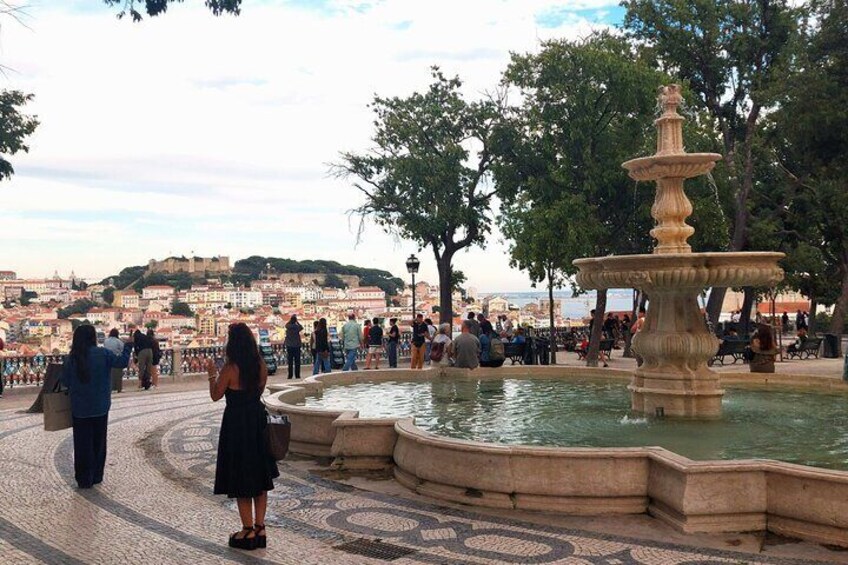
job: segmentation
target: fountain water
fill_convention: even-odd
[[[776,263],[785,255],[771,252],[693,253],[687,242],[695,230],[684,221],[692,214],[692,206],[683,189],[684,180],[709,173],[722,155],[712,153],[685,153],[681,131],[684,119],[676,110],[683,100],[679,84],[661,87],[658,99],[663,112],[655,122],[658,133],[656,155],[630,160],[622,165],[636,181],[657,181],[657,190],[651,213],[657,224],[649,234],[658,241],[651,254],[631,255],[581,259],[573,262],[580,269],[576,280],[585,289],[633,288],[647,292],[649,304],[643,329],[635,336],[632,347],[643,359],[643,364],[635,371],[630,387],[633,411],[677,417],[712,418],[721,416],[721,399],[724,392],[720,387],[719,376],[706,365],[718,347],[718,341],[707,329],[697,301],[698,294],[706,287],[772,286],[783,278],[783,271]]]

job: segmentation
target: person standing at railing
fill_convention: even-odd
[[[133,345],[131,341],[124,344],[121,354],[116,356],[109,350],[97,346],[97,337],[94,327],[86,324],[78,327],[73,334],[71,350],[62,367],[60,382],[68,388],[71,404],[73,434],[75,479],[80,489],[87,489],[102,482],[107,450],[107,431],[108,415],[111,405],[111,369],[116,368],[126,368]]]
[[[104,341],[103,347],[118,357],[122,352],[124,347],[124,343],[119,337],[119,332],[117,328],[110,329],[109,335]],[[111,380],[111,390],[121,394],[122,391],[124,368],[113,367],[110,374]]]
[[[345,353],[346,360],[342,370],[347,371],[353,370],[354,371],[358,370],[356,363],[356,355],[361,343],[362,335],[362,329],[356,321],[354,313],[350,313],[347,321],[342,328],[341,333],[341,339]]]
[[[137,365],[139,384],[139,388],[143,388],[149,390],[152,380],[152,363],[153,359],[152,342],[140,329],[135,329],[133,336],[134,347]]]
[[[288,375],[288,379],[301,379],[301,354],[302,344],[301,333],[303,329],[302,325],[298,321],[296,315],[292,315],[285,327],[286,332],[285,337],[285,343],[287,355]]]
[[[379,362],[383,346],[383,330],[379,323],[380,319],[376,317],[372,319],[372,324],[369,328],[367,347],[366,365],[365,369],[370,371],[372,359],[374,360],[374,369],[379,369]]]
[[[400,332],[397,323],[397,318],[392,318],[389,320],[390,324],[390,328],[388,333],[387,348],[388,362],[390,368],[397,368],[398,349],[400,337]]]
[[[412,340],[411,363],[411,369],[422,369],[426,350],[426,342],[429,332],[422,314],[418,314],[412,324]]]
[[[331,371],[329,336],[326,318],[322,318],[316,322],[316,326],[313,335],[314,342],[313,363],[313,376],[321,372],[330,373]]]

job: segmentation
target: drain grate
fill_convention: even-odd
[[[392,561],[407,556],[416,552],[416,550],[380,541],[361,538],[333,547],[336,549],[350,553],[387,561]]]

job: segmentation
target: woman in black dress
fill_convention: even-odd
[[[268,452],[265,437],[267,419],[261,396],[267,382],[267,369],[261,357],[253,334],[244,323],[230,325],[226,350],[226,361],[219,373],[215,362],[210,360],[208,367],[210,396],[214,402],[226,396],[226,406],[220,430],[214,490],[214,494],[225,494],[231,498],[236,498],[243,529],[231,535],[228,542],[231,547],[249,550],[266,547],[265,522],[267,491],[273,489],[273,479],[279,476],[276,463]]]

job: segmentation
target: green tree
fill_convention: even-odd
[[[171,314],[181,316],[193,317],[194,313],[189,305],[189,304],[183,302],[175,301],[171,309]]]
[[[88,299],[79,299],[66,307],[60,308],[57,312],[58,319],[66,319],[72,315],[77,314],[86,314],[93,308],[97,307],[96,303]]]
[[[433,81],[427,91],[406,97],[375,98],[372,106],[375,113],[374,148],[362,154],[344,153],[333,169],[338,176],[353,179],[353,185],[365,196],[365,202],[353,211],[363,219],[370,217],[387,232],[412,241],[422,248],[429,247],[435,258],[439,276],[441,322],[452,322],[451,282],[454,256],[460,251],[474,245],[483,245],[489,232],[490,202],[496,191],[486,184],[491,165],[491,145],[494,132],[502,118],[502,104],[497,100],[466,101],[460,93],[462,83],[458,77],[446,78],[435,66],[432,70]]]
[[[30,305],[32,301],[38,297],[37,293],[33,291],[29,291],[23,290],[20,299],[20,303],[22,306],[26,306]]]
[[[176,2],[181,2],[184,0],[103,0],[107,6],[120,6],[120,10],[117,15],[119,19],[129,14],[133,21],[137,22],[143,19],[142,10],[151,17],[163,14],[167,11],[169,5]],[[239,16],[242,0],[204,0],[204,4],[217,16],[227,13]]]
[[[104,289],[102,295],[103,299],[106,304],[112,305],[114,301],[115,288],[110,286]]]
[[[773,129],[771,138],[777,163],[788,186],[784,204],[787,230],[798,251],[789,257],[794,263],[789,264],[795,284],[815,305],[817,301],[835,304],[829,330],[842,334],[848,309],[848,179],[848,115],[845,111],[848,101],[848,7],[843,0],[817,0],[811,3],[812,15],[797,43],[796,71],[786,81],[779,109],[770,116]]]
[[[329,273],[331,274],[326,275],[324,282],[325,287],[341,289],[345,289],[348,285],[339,276],[333,273]]]
[[[547,41],[539,54],[515,55],[504,77],[509,85],[520,90],[523,105],[513,109],[496,147],[495,177],[504,200],[499,223],[510,242],[511,264],[527,271],[534,285],[547,279],[552,306],[553,289],[562,286],[575,271],[572,261],[581,257],[647,251],[650,245],[648,234],[650,223],[648,199],[637,200],[633,195],[634,185],[621,168],[621,163],[647,150],[657,87],[664,80],[642,59],[634,55],[626,40],[607,33],[597,33],[582,41]],[[596,320],[587,362],[596,365],[601,323]],[[596,317],[604,316],[607,291],[597,292]]]
[[[0,94],[0,180],[9,180],[14,173],[14,169],[7,157],[22,152],[28,153],[29,149],[26,140],[35,130],[39,124],[38,118],[21,113],[21,108],[33,99],[33,95],[14,90],[2,90]]]
[[[158,321],[156,320],[151,320],[144,324],[145,328],[155,330],[158,326]]]
[[[754,185],[754,143],[761,130],[761,119],[774,105],[786,71],[790,43],[799,14],[784,0],[626,0],[625,30],[663,70],[684,80],[695,94],[696,108],[705,112],[711,119],[721,143],[732,191],[732,232],[729,244],[730,251],[742,251],[749,247],[749,198]],[[717,322],[726,289],[715,288],[711,291],[707,309],[711,320]]]

